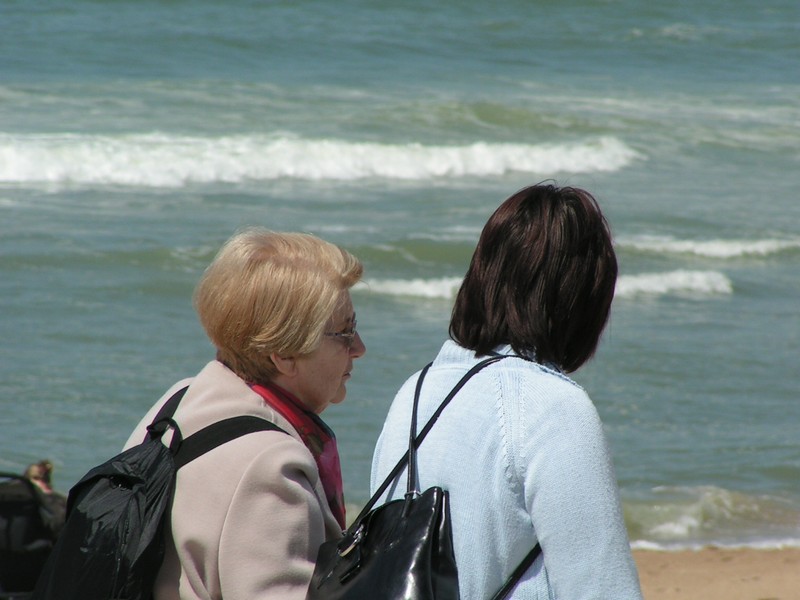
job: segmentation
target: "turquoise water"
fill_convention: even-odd
[[[353,293],[368,354],[357,363],[347,402],[324,413],[340,440],[347,498],[355,507],[366,499],[372,448],[393,393],[407,376],[433,358],[446,334],[451,302],[484,221],[500,202],[520,187],[546,179],[586,187],[598,197],[613,225],[622,272],[609,328],[596,359],[575,375],[597,403],[612,446],[631,538],[636,546],[683,547],[707,544],[767,546],[800,545],[800,404],[797,368],[800,345],[800,9],[795,2],[679,2],[666,5],[624,1],[463,3],[290,2],[0,2],[0,455],[0,469],[17,471],[46,456],[56,463],[56,487],[66,490],[89,468],[118,449],[146,408],[176,379],[195,373],[213,354],[190,308],[192,287],[220,244],[238,227],[251,224],[312,232],[348,248],[366,263],[366,282]]]

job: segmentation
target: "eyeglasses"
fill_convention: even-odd
[[[347,349],[351,348],[354,342],[355,337],[357,334],[357,321],[354,319],[351,326],[347,330],[340,332],[327,332],[323,334],[328,337],[334,337],[342,341],[342,342]]]

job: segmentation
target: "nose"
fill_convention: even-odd
[[[350,348],[350,354],[354,359],[359,358],[364,355],[366,351],[366,347],[359,333],[357,331],[353,339],[353,343]]]

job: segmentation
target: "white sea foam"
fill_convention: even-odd
[[[615,295],[619,298],[630,298],[644,296],[662,296],[667,295],[690,296],[728,295],[733,293],[733,285],[729,278],[722,273],[714,271],[677,270],[661,273],[649,273],[634,275],[623,275],[618,280]]]
[[[621,276],[617,283],[616,296],[624,298],[671,295],[697,297],[732,294],[733,290],[732,282],[723,274],[715,271],[699,271],[678,270],[662,273],[650,273]],[[429,298],[454,299],[462,280],[459,276],[427,279],[420,278],[408,279],[378,279],[367,281],[356,289],[384,295]]]
[[[482,230],[481,227],[455,226],[439,228],[435,231],[424,231],[415,233],[411,236],[413,239],[430,240],[438,242],[464,242],[475,243],[478,239]]]
[[[636,532],[632,539],[634,547],[645,549],[675,549],[694,548],[709,544],[718,546],[772,548],[800,546],[800,531],[797,508],[784,498],[765,495],[751,495],[714,486],[683,487],[679,486],[665,486],[653,490],[655,496],[646,502],[626,502],[626,519]]]
[[[404,296],[437,299],[449,299],[454,298],[463,280],[459,277],[447,277],[431,279],[391,279],[367,281],[357,286],[358,290],[392,296]]]
[[[640,251],[664,254],[688,254],[710,258],[725,259],[747,256],[766,256],[793,249],[800,249],[800,239],[723,240],[681,240],[666,236],[640,236],[629,238],[621,238],[617,239],[617,245],[623,248],[627,247]]]
[[[647,540],[632,540],[630,544],[631,548],[637,550],[672,551],[699,550],[708,547],[712,547],[731,550],[744,549],[773,550],[791,548],[800,548],[800,535],[797,537],[777,536],[761,539],[755,537],[739,540],[725,540],[705,538],[701,541],[678,541],[658,542]]]
[[[61,183],[66,184],[177,187],[190,183],[235,182],[281,178],[352,180],[374,177],[394,179],[421,180],[439,177],[490,176],[516,171],[542,174],[617,171],[641,156],[617,138],[604,137],[573,143],[535,145],[479,142],[458,146],[425,145],[417,143],[386,144],[324,139],[304,139],[293,136],[237,136],[210,138],[155,134],[112,136],[59,134],[39,135],[0,134],[0,183]]]
[[[679,22],[645,31],[641,28],[635,28],[631,30],[630,35],[636,38],[646,37],[667,38],[689,42],[696,42],[708,37],[714,36],[724,32],[724,29],[714,26],[699,26],[692,24]]]

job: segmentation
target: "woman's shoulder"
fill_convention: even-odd
[[[218,464],[222,467],[233,459],[242,465],[242,478],[261,482],[265,484],[272,482],[280,482],[283,486],[283,479],[307,479],[313,487],[319,478],[316,462],[308,449],[303,443],[284,432],[271,430],[248,434],[232,442],[227,452],[221,454],[218,458]]]
[[[547,387],[555,392],[580,397],[586,397],[586,391],[575,381],[554,365],[538,362],[534,356],[521,355],[517,353],[508,345],[498,346],[489,355],[476,356],[474,352],[460,346],[451,340],[447,340],[432,365],[437,369],[453,368],[458,371],[466,371],[484,360],[494,358],[499,359],[495,363],[491,363],[482,371],[481,376],[498,379],[500,384],[515,381]],[[416,380],[417,375],[413,375],[406,384]]]
[[[503,360],[499,363],[500,377],[516,378],[521,385],[528,388],[532,387],[560,397],[570,397],[583,400],[588,399],[588,394],[581,385],[564,373],[551,365],[543,364],[520,357],[513,356]]]
[[[548,423],[580,424],[591,426],[599,424],[599,416],[595,405],[586,390],[574,380],[559,370],[521,357],[511,356],[498,362],[493,374],[498,398],[498,409],[511,417],[511,423],[515,422],[523,429]]]

